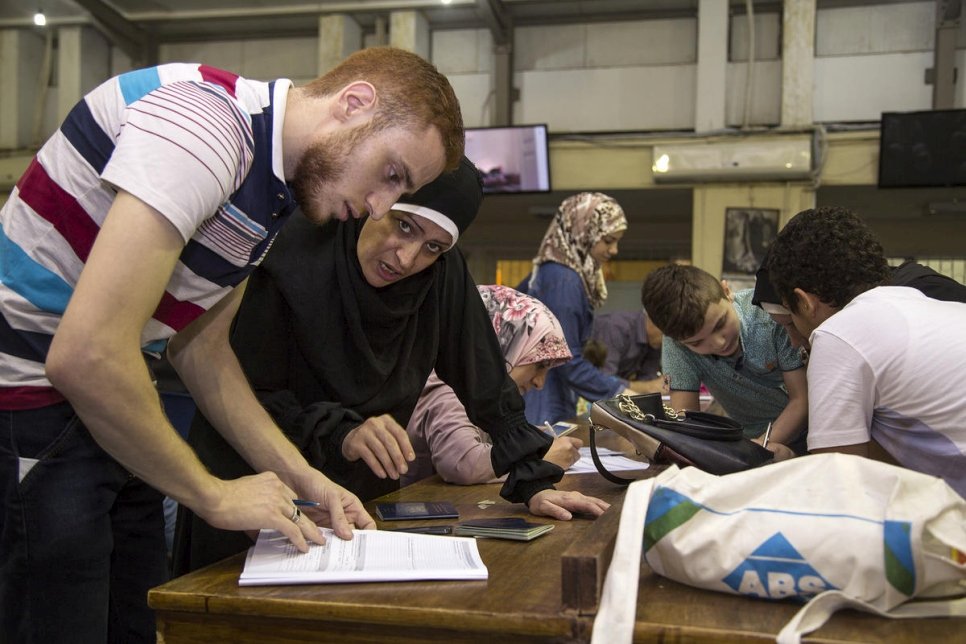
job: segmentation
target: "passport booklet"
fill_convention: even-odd
[[[445,501],[433,501],[431,502],[398,502],[377,504],[376,513],[379,519],[386,521],[399,520],[442,519],[449,519],[458,518],[458,512],[452,503]]]
[[[465,521],[455,526],[454,535],[461,536],[486,537],[526,541],[530,541],[548,532],[554,528],[553,524],[533,523],[518,517],[505,517],[501,518],[474,519]]]

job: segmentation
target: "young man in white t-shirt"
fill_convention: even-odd
[[[810,339],[812,349],[808,366],[809,424],[808,446],[810,452],[836,451],[887,460],[908,468],[942,478],[961,494],[966,496],[966,399],[955,390],[966,356],[966,304],[932,299],[910,287],[880,286],[891,274],[881,246],[858,216],[843,208],[828,207],[800,212],[782,230],[772,248],[768,264],[770,278],[799,331]]]

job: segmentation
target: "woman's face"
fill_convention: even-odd
[[[386,286],[416,274],[428,268],[452,243],[452,236],[437,224],[424,217],[392,209],[387,216],[379,220],[367,219],[360,234],[357,246],[357,255],[365,280],[372,286],[378,288]]]
[[[510,374],[511,379],[515,382],[521,395],[532,389],[540,390],[543,387],[547,373],[551,367],[547,363],[541,362],[515,366],[511,369]]]
[[[616,232],[610,233],[603,236],[595,243],[591,249],[591,255],[601,266],[618,255],[618,244],[626,231],[622,230]]]

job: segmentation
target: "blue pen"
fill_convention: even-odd
[[[293,499],[293,503],[297,506],[306,507],[316,507],[321,506],[319,502],[312,501],[299,499]]]

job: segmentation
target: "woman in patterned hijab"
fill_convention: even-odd
[[[576,416],[578,398],[593,401],[612,397],[625,391],[629,382],[616,376],[603,373],[582,357],[582,348],[591,335],[594,313],[606,300],[607,293],[601,266],[617,254],[618,244],[628,226],[623,210],[613,198],[603,193],[585,192],[570,196],[562,202],[543,239],[533,263],[534,267],[531,276],[516,287],[546,304],[560,322],[569,348],[574,357],[571,361],[548,373],[543,390],[527,392],[524,397],[528,422],[537,425],[567,420]]]
[[[530,282],[531,288],[536,278],[540,265],[550,261],[564,265],[576,271],[583,282],[592,309],[598,309],[606,300],[607,292],[601,265],[617,254],[617,243],[627,228],[627,220],[621,207],[612,197],[602,193],[584,192],[567,198],[562,202],[543,239],[537,254],[533,261],[534,267]]]
[[[471,422],[463,405],[452,388],[443,383],[435,372],[430,375],[406,429],[416,454],[416,459],[402,479],[404,485],[437,473],[448,483],[473,484],[491,481],[496,477],[491,460],[491,442],[488,436]],[[559,323],[550,310],[538,300],[505,286],[483,285],[478,288],[505,360],[507,372],[522,394],[528,390],[541,388],[549,370],[570,360],[572,356]],[[567,437],[555,439],[544,459],[566,469],[579,458],[580,441]]]
[[[496,285],[485,285],[478,288],[491,321],[506,362],[507,370],[522,392],[532,387],[524,386],[532,382],[536,376],[540,379],[537,387],[542,386],[543,377],[549,369],[570,360],[572,356],[559,323],[547,307],[537,300],[508,287]],[[535,372],[528,378],[523,377],[531,371]]]

